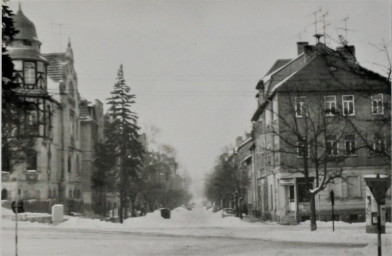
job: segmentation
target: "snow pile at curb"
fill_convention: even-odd
[[[313,243],[353,244],[367,246],[359,249],[347,249],[347,255],[375,255],[377,251],[377,234],[367,234],[365,230],[366,223],[355,223],[351,224],[343,222],[335,222],[335,232],[332,232],[332,222],[318,222],[318,230],[311,232],[309,229],[310,223],[306,222],[296,226],[285,226],[274,223],[266,222],[268,223],[256,222],[250,223],[235,217],[229,217],[221,218],[221,212],[213,213],[211,209],[207,210],[200,207],[196,207],[190,211],[184,208],[177,208],[171,211],[171,219],[163,219],[159,210],[148,214],[146,216],[126,219],[123,224],[72,216],[64,216],[67,220],[57,225],[23,222],[19,223],[21,228],[40,228],[57,229],[82,230],[128,232],[162,234],[183,236],[220,237],[225,237],[259,239],[274,241],[281,241]],[[383,251],[385,255],[389,255],[385,252],[392,252],[392,224],[387,222],[386,229],[387,233],[382,235],[383,243]],[[13,228],[15,224],[12,220],[2,219],[1,227]]]
[[[160,210],[157,210],[152,213],[147,214],[145,217],[131,218],[125,220],[124,224],[129,227],[136,228],[172,228],[195,227],[245,227],[254,226],[251,224],[243,221],[238,218],[232,217],[221,218],[221,212],[214,213],[207,211],[203,208],[199,208],[197,207],[190,211],[184,208],[180,207],[171,211],[171,219],[163,219],[160,214]]]

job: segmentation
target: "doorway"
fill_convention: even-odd
[[[294,185],[290,185],[289,188],[289,210],[293,212],[294,211],[296,211],[296,207],[295,192],[295,187]]]

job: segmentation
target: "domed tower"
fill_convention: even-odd
[[[23,200],[28,199],[47,199],[51,197],[53,189],[59,187],[55,182],[57,166],[55,160],[57,150],[54,143],[57,135],[53,128],[58,122],[54,117],[54,113],[60,109],[60,103],[50,96],[47,89],[47,70],[49,63],[47,59],[41,54],[41,43],[38,39],[35,24],[25,16],[20,5],[16,13],[12,16],[15,28],[18,32],[13,39],[5,42],[7,51],[14,64],[14,74],[15,82],[20,85],[14,92],[30,104],[25,104],[26,108],[17,112],[19,123],[14,128],[12,132],[23,144],[24,159],[21,159],[9,169],[9,179],[3,180],[2,185],[7,191],[10,191],[10,199],[14,200],[18,197]]]
[[[47,84],[47,69],[48,61],[42,56],[40,51],[41,43],[38,39],[36,29],[34,23],[27,18],[22,11],[20,4],[19,3],[18,11],[13,17],[15,29],[18,31],[13,40],[6,43],[6,46],[10,56],[14,64],[16,82],[19,83],[22,89],[37,90],[42,92],[46,92]]]
[[[6,42],[6,47],[10,57],[14,65],[14,76],[15,82],[19,84],[19,88],[15,92],[30,103],[30,107],[24,111],[24,116],[20,117],[23,124],[18,129],[18,134],[22,136],[37,137],[45,140],[50,138],[51,134],[53,106],[53,100],[49,95],[47,89],[47,70],[49,63],[47,59],[41,54],[41,43],[38,39],[35,24],[24,15],[20,3],[16,14],[12,17],[14,22],[14,27],[18,32],[13,39]]]

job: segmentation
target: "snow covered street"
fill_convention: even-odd
[[[56,226],[49,224],[44,224],[25,222],[19,222],[19,249],[20,255],[317,255],[376,255],[376,234],[365,234],[365,223],[349,224],[340,222],[336,223],[336,231],[332,232],[330,223],[319,223],[319,229],[314,232],[309,232],[309,223],[305,223],[295,226],[282,226],[274,223],[248,222],[232,217],[221,218],[220,212],[214,213],[201,207],[197,207],[190,211],[183,208],[178,208],[172,211],[171,219],[162,219],[158,211],[144,217],[130,218],[123,224],[112,223],[76,217],[67,216],[68,220]],[[14,255],[14,221],[7,219],[2,219],[1,248],[2,255]],[[383,256],[391,253],[392,235],[390,223],[387,227],[387,234],[383,235]],[[12,215],[10,211],[3,208],[2,215]]]

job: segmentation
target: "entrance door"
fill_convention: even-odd
[[[294,185],[290,185],[289,188],[289,210],[292,211],[296,211],[295,193],[295,189]]]

